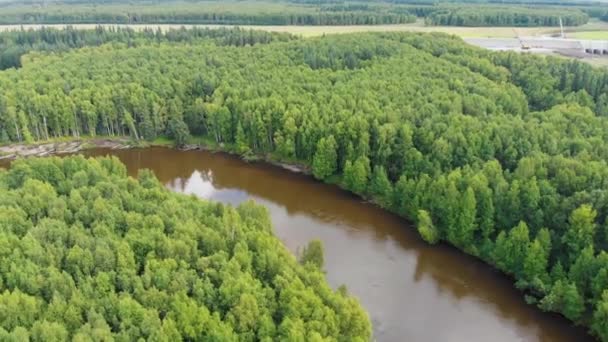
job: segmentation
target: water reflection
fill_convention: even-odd
[[[513,289],[510,281],[483,264],[447,246],[430,246],[422,242],[404,220],[366,203],[335,187],[321,184],[306,177],[261,164],[248,164],[229,156],[198,151],[180,152],[168,149],[155,149],[110,151],[106,150],[88,151],[89,155],[115,154],[124,162],[133,176],[141,168],[152,169],[162,183],[172,190],[235,205],[251,198],[269,208],[276,233],[289,249],[295,251],[312,239],[320,238],[325,244],[327,279],[335,287],[345,283],[351,292],[358,296],[373,320],[375,337],[380,341],[581,341],[590,338],[579,329],[572,328],[566,320],[559,316],[546,314],[524,303],[519,293]]]

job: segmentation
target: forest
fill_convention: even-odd
[[[208,145],[250,157],[269,156],[279,161],[309,165],[315,178],[337,184],[415,222],[422,237],[430,243],[444,241],[510,274],[528,301],[589,328],[598,337],[608,342],[608,153],[608,72],[573,60],[504,52],[492,52],[468,46],[458,38],[443,34],[371,33],[319,37],[312,39],[275,39],[256,45],[226,44],[212,34],[196,39],[144,41],[136,46],[121,42],[55,52],[33,51],[21,57],[21,67],[0,71],[0,141],[27,143],[59,137],[106,136],[129,136],[135,140],[151,140],[167,136],[179,146],[188,143],[193,135],[204,139]]]
[[[40,23],[47,24],[104,23],[127,24],[152,23],[179,24],[227,24],[250,25],[365,25],[413,23],[417,18],[408,11],[399,10],[400,6],[389,5],[367,5],[339,6],[332,4],[327,5],[297,4],[286,1],[268,2],[251,0],[247,1],[166,1],[157,2],[135,1],[131,3],[112,3],[94,4],[83,2],[74,4],[58,2],[38,5],[17,3],[5,6],[0,13],[0,24],[33,24]]]
[[[234,29],[222,29],[192,28],[188,30],[182,28],[163,31],[146,28],[137,32],[133,28],[117,27],[106,28],[99,26],[94,30],[78,30],[69,26],[62,30],[51,29],[43,27],[36,30],[22,30],[8,31],[0,34],[0,70],[21,66],[21,56],[31,51],[58,52],[88,46],[97,46],[107,43],[124,43],[131,47],[158,42],[184,42],[193,43],[200,40],[211,39],[218,45],[233,45],[237,46],[250,45],[295,39],[292,35],[262,31]]]
[[[453,6],[444,6],[430,13],[425,19],[425,23],[432,25],[463,26],[514,26],[521,27],[548,26],[560,26],[560,17],[564,26],[579,26],[587,23],[589,18],[587,14],[580,10],[561,8],[557,9],[547,8],[533,8],[521,6],[517,7],[485,6],[472,6],[468,5],[462,6],[455,5]]]
[[[460,1],[449,2],[413,1],[355,1],[351,2],[333,1],[257,1],[253,0],[239,1],[194,1],[164,0],[156,2],[138,0],[127,3],[112,1],[101,1],[93,2],[64,0],[55,2],[0,2],[0,24],[50,24],[103,23],[126,24],[160,23],[171,24],[221,24],[244,25],[369,25],[414,23],[418,17],[425,18],[426,25],[475,26],[559,26],[560,16],[566,26],[577,26],[587,23],[588,16],[602,18],[606,12],[605,5],[592,3],[566,2],[550,3],[540,2],[532,4],[512,2],[497,4],[486,1],[473,4]]]
[[[170,192],[147,170],[141,170],[137,179],[127,177],[126,167],[115,158],[87,159],[78,156],[65,158],[43,158],[14,161],[9,170],[0,172],[0,336],[1,341],[276,341],[368,341],[372,334],[368,316],[355,299],[349,296],[344,287],[335,292],[329,286],[322,271],[323,253],[318,242],[311,242],[298,261],[274,235],[267,210],[249,201],[236,208]]]

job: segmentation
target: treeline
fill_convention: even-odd
[[[357,11],[377,13],[403,14],[412,15],[419,17],[424,17],[437,10],[436,6],[428,4],[428,5],[420,4],[422,5],[412,4],[400,5],[382,2],[370,3],[356,3],[325,4],[319,3],[321,12],[329,11],[328,12],[334,11],[336,12],[347,11],[345,12]]]
[[[99,23],[122,24],[209,24],[254,25],[365,25],[410,23],[415,21],[416,17],[407,11],[395,12],[374,7],[367,10],[363,8],[306,6],[285,3],[271,4],[253,1],[245,2],[229,2],[224,9],[221,2],[199,3],[165,2],[156,3],[114,4],[102,5],[52,3],[44,6],[35,6],[17,5],[7,8],[0,12],[0,24],[74,24]]]
[[[343,290],[335,293],[327,283],[321,269],[323,258],[320,243],[311,243],[301,257],[301,265],[273,234],[269,216],[265,208],[248,202],[235,208],[169,192],[149,171],[141,170],[137,179],[128,177],[125,166],[115,158],[86,159],[78,157],[17,160],[9,170],[0,172],[0,309],[0,340],[7,341],[248,341],[303,340],[368,341],[371,336],[371,323],[358,303]]]
[[[72,17],[51,18],[47,17],[35,19],[37,23],[83,23],[92,22],[115,23],[125,23],[134,24],[139,23],[216,24],[251,25],[369,25],[415,23],[416,17],[408,13],[396,14],[390,13],[356,12],[330,12],[314,13],[270,14],[261,13],[257,14],[221,13],[185,13],[181,14],[149,13],[129,13],[127,17],[100,18],[96,17],[79,19]],[[0,23],[2,18],[0,14]]]
[[[466,67],[472,71],[494,81],[511,83],[517,86],[525,95],[529,109],[535,111],[544,111],[562,103],[572,102],[576,98],[578,103],[594,110],[595,114],[602,117],[608,115],[605,92],[608,87],[608,69],[594,68],[587,64],[572,60],[556,58],[541,58],[537,56],[512,52],[495,53],[482,49],[474,49],[465,45],[458,39],[441,39],[437,42],[431,42],[423,36],[417,36],[406,41],[412,45],[435,56]],[[442,35],[430,34],[435,38]]]
[[[86,46],[98,46],[109,42],[114,43],[124,43],[131,47],[135,47],[145,44],[165,42],[175,42],[194,43],[203,40],[212,39],[217,45],[229,45],[238,46],[264,44],[274,41],[284,41],[296,38],[288,34],[260,31],[236,29],[217,29],[213,30],[205,28],[179,29],[171,29],[164,31],[145,28],[139,32],[130,28],[114,27],[105,28],[100,26],[93,30],[79,30],[68,27],[62,30],[46,28],[42,28],[34,30],[18,30],[6,32],[0,35],[0,70],[21,66],[21,56],[31,51],[58,52]]]
[[[495,53],[471,47],[457,38],[439,34],[387,33],[331,36],[250,46],[219,46],[211,40],[193,44],[167,42],[131,48],[121,44],[88,47],[55,54],[31,53],[23,57],[23,67],[0,72],[0,139],[5,142],[30,142],[65,136],[122,135],[151,140],[166,134],[179,145],[187,143],[191,134],[203,136],[211,144],[245,155],[270,155],[279,160],[310,165],[315,178],[333,182],[417,223],[421,235],[430,242],[445,241],[511,275],[529,300],[545,310],[558,312],[575,322],[586,325],[603,340],[608,341],[608,189],[608,72],[576,61],[511,53]]]
[[[579,26],[587,23],[589,19],[587,14],[577,9],[562,9],[540,8],[514,7],[486,6],[472,6],[474,5],[462,6],[455,5],[453,6],[446,6],[431,13],[425,18],[425,22],[430,25],[467,26],[522,26],[526,27],[537,26],[560,26],[560,17],[564,26]]]
[[[594,6],[590,6],[588,7],[579,7],[580,10],[589,15],[590,18],[597,18],[602,19],[603,16],[608,13],[608,9],[605,8],[605,6],[600,6],[596,7]]]
[[[0,13],[0,24],[83,24],[90,23],[127,24],[221,24],[244,25],[366,25],[414,23],[417,17],[425,17],[427,25],[477,26],[558,26],[560,16],[567,26],[582,25],[588,21],[588,15],[599,17],[605,10],[600,6],[588,6],[569,4],[554,6],[548,4],[539,4],[534,7],[523,4],[500,5],[483,2],[476,4],[468,4],[455,2],[449,4],[424,1],[362,2],[304,2],[282,1],[275,2],[253,1],[235,2],[231,1],[189,2],[164,0],[159,2],[136,1],[128,4],[113,2],[96,3],[63,1],[50,3],[33,3],[27,4],[7,3]]]

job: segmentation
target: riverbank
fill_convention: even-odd
[[[271,154],[266,154],[262,155],[253,153],[249,151],[245,153],[239,153],[234,146],[227,144],[218,144],[211,140],[198,136],[193,136],[188,139],[188,143],[176,149],[185,151],[192,150],[201,150],[213,152],[220,152],[232,155],[237,156],[247,162],[264,162],[287,170],[292,172],[310,175],[312,174],[311,168],[302,162],[293,161],[286,161],[280,160]],[[165,137],[159,137],[153,141],[145,144],[149,146],[176,148],[175,143],[172,139]]]
[[[163,147],[174,148],[185,151],[190,150],[201,150],[213,152],[221,152],[239,156],[244,160],[250,162],[262,162],[277,166],[292,172],[310,175],[311,171],[309,167],[301,163],[288,163],[279,161],[271,155],[251,155],[253,154],[242,155],[227,146],[219,145],[207,142],[201,138],[192,137],[189,143],[181,147],[175,147],[173,140],[163,137],[157,139],[153,141],[140,141],[134,140],[128,137],[108,137],[98,138],[87,137],[76,139],[67,139],[30,143],[19,143],[0,146],[0,160],[33,157],[41,157],[55,155],[76,153],[88,149],[102,148],[115,150],[116,149],[144,148],[149,147]]]
[[[136,147],[132,140],[124,137],[116,138],[90,138],[63,140],[50,141],[31,143],[23,143],[0,146],[0,159],[12,159],[20,157],[41,157],[50,155],[74,153],[87,149],[94,148],[100,148],[119,149]]]

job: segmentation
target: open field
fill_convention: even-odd
[[[578,32],[568,33],[568,37],[571,38],[585,39],[596,40],[608,40],[608,31],[581,31],[583,32]]]
[[[608,40],[608,22],[601,21],[597,20],[591,20],[588,24],[577,27],[570,27],[566,29],[566,37],[569,38],[585,39],[594,40]]]
[[[599,67],[604,67],[608,68],[608,58],[604,58],[594,57],[593,58],[583,59],[583,61],[588,63],[594,66]]]
[[[556,34],[560,31],[554,27],[468,27],[446,26],[426,26],[422,20],[418,20],[416,23],[391,25],[360,25],[326,26],[248,25],[190,25],[168,24],[74,24],[70,25],[56,24],[0,25],[0,31],[27,29],[37,29],[41,27],[62,28],[69,26],[80,29],[92,29],[99,25],[107,27],[129,27],[139,30],[149,28],[166,30],[174,28],[187,27],[206,27],[213,28],[238,26],[242,28],[279,32],[285,32],[306,37],[319,36],[326,34],[339,34],[361,32],[439,32],[451,34],[467,38],[513,38],[519,36],[539,36]],[[593,21],[589,23],[578,27],[567,27],[567,36],[572,38],[591,39],[608,39],[608,22]]]
[[[361,32],[440,32],[454,34],[463,37],[495,37],[500,38],[513,37],[517,34],[523,36],[532,36],[548,34],[555,32],[555,28],[551,27],[520,28],[500,27],[486,27],[482,28],[462,27],[434,26],[427,26],[416,24],[402,24],[398,25],[380,25],[336,26],[275,26],[253,25],[239,25],[240,28],[263,30],[277,32],[286,32],[306,37],[319,36],[326,34],[339,34]],[[137,25],[129,24],[101,24],[101,26],[110,27],[129,27],[139,30],[149,28],[166,30],[176,28],[184,27],[188,28],[193,26],[214,28],[223,27],[234,27],[231,25],[187,25],[165,24],[141,24]],[[0,31],[18,30],[22,28],[26,29],[38,29],[42,27],[59,28],[63,28],[69,26],[79,29],[92,29],[100,25],[94,24],[74,24],[70,25],[58,24],[43,25],[35,24],[29,25],[0,25]]]
[[[237,25],[241,28],[290,33],[306,37],[319,36],[326,34],[339,34],[359,32],[439,32],[451,34],[467,38],[512,38],[518,36],[538,36],[549,35],[558,33],[555,27],[467,27],[445,26],[425,26],[423,21],[420,20],[412,24],[384,25],[357,25],[335,26],[295,26],[263,25]],[[568,28],[568,36],[573,38],[596,39],[608,39],[608,23],[593,21],[588,24],[573,28]],[[230,25],[190,25],[168,24],[99,24],[106,27],[130,27],[140,31],[146,28],[160,28],[164,30],[183,27],[207,27],[211,28],[226,27],[234,27]],[[63,28],[69,26],[80,29],[92,29],[100,25],[94,24],[74,24],[70,25],[60,24],[41,25],[36,23],[28,25],[0,25],[0,31],[27,29],[37,29],[41,27]]]
[[[530,36],[548,34],[555,31],[555,27],[540,27],[522,28],[500,27],[482,27],[484,28],[445,26],[426,26],[422,23],[418,22],[414,24],[390,25],[360,26],[319,26],[315,27],[309,26],[289,26],[271,27],[257,26],[253,28],[281,32],[287,32],[304,36],[317,36],[325,34],[338,34],[358,32],[439,32],[457,35],[463,37],[514,37],[518,35]]]

